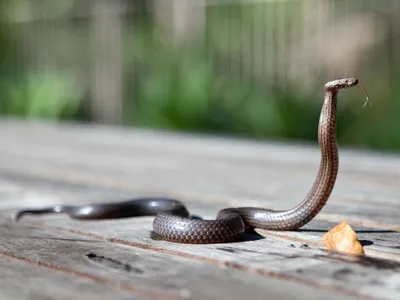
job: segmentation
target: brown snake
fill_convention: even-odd
[[[72,218],[84,220],[89,219],[99,219],[122,218],[147,215],[156,215],[153,224],[153,230],[151,234],[153,238],[182,243],[218,243],[236,241],[247,228],[258,228],[274,230],[294,230],[306,224],[314,218],[324,206],[328,200],[336,181],[338,170],[338,152],[336,138],[336,116],[337,96],[340,89],[353,87],[359,84],[358,78],[343,78],[326,83],[324,89],[324,100],[320,116],[318,130],[318,138],[321,154],[321,159],[319,169],[314,184],[306,197],[301,203],[289,210],[277,211],[261,208],[250,207],[228,208],[219,211],[216,220],[191,219],[187,210],[179,201],[173,199],[157,198],[152,197],[114,203],[101,203],[78,206],[61,205],[47,208],[23,210],[17,213],[16,217],[17,221],[22,215],[29,214],[56,213],[66,213]],[[360,82],[361,86],[368,98],[368,95]]]

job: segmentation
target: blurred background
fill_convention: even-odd
[[[314,142],[317,138],[318,118],[322,104],[324,83],[339,77],[358,77],[365,86],[374,105],[363,107],[366,97],[358,87],[339,94],[338,113],[338,138],[341,145],[390,151],[400,151],[400,89],[398,85],[400,77],[400,0],[394,0],[94,0],[0,0],[0,116],[30,119],[67,120],[241,137],[256,139],[298,140]]]

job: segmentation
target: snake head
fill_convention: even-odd
[[[355,86],[359,83],[358,79],[354,78],[341,78],[343,79],[339,79],[326,83],[324,89],[327,91],[332,91],[341,89],[345,88],[349,88]]]

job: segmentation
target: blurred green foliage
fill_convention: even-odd
[[[3,79],[0,83],[1,96],[3,100],[0,103],[0,110],[4,115],[13,116],[24,116],[25,118],[60,119],[66,119],[73,118],[77,113],[80,106],[80,100],[82,96],[82,89],[74,79],[74,78],[60,72],[50,71],[41,71],[43,72],[23,74],[25,76],[20,76],[15,80],[11,80]]]
[[[124,101],[124,123],[134,126],[241,136],[260,139],[267,138],[309,140],[315,141],[317,137],[317,125],[323,97],[322,82],[316,81],[314,85],[306,90],[296,85],[266,85],[242,70],[243,78],[221,66],[231,50],[226,47],[227,29],[240,31],[245,36],[265,18],[256,6],[230,5],[208,10],[206,35],[208,48],[194,42],[185,47],[179,47],[154,25],[152,14],[148,12],[130,26],[124,39],[124,61],[127,70],[125,76],[126,87]],[[0,114],[33,118],[87,120],[91,112],[82,113],[83,100],[86,96],[85,88],[78,79],[62,70],[46,69],[38,71],[16,72],[14,68],[22,63],[16,49],[12,24],[0,23]],[[398,69],[391,77],[377,67],[372,77],[363,79],[372,98],[373,106],[362,107],[365,99],[361,92],[353,90],[340,95],[338,118],[338,137],[341,144],[388,150],[400,150],[400,137],[397,133],[400,123],[397,112],[400,108],[400,92],[395,89]],[[291,5],[284,13],[290,14],[291,22],[297,22],[296,13],[300,7]],[[279,16],[273,15],[271,9],[267,16],[276,20],[275,26],[279,25]],[[229,24],[235,14],[240,15],[240,23]],[[228,44],[233,48],[241,46],[240,42]],[[321,79],[323,74],[315,74],[315,78]]]
[[[165,55],[165,47],[159,47],[160,51],[154,50],[145,54],[150,65],[146,65],[138,80],[132,92],[135,96],[127,104],[128,108],[126,118],[132,125],[177,130],[185,130],[248,136],[259,138],[265,137],[302,138],[314,138],[316,134],[316,124],[321,106],[321,102],[308,101],[308,106],[304,105],[304,99],[312,99],[314,95],[306,94],[295,89],[278,90],[273,87],[259,87],[250,82],[238,81],[235,76],[223,75],[218,75],[213,59],[198,55],[192,50],[190,55],[183,56],[173,52],[169,56]],[[320,94],[317,98],[322,99]]]
[[[17,40],[18,27],[14,24],[8,21],[7,15],[11,0],[0,0],[0,39],[0,114],[7,116],[17,116],[27,118],[36,118],[57,120],[64,119],[71,119],[78,115],[83,94],[83,87],[79,84],[78,79],[64,71],[57,71],[53,69],[47,69],[43,68],[38,71],[31,71],[23,66],[25,59],[21,54],[19,50],[23,43]],[[24,5],[20,0],[12,4]],[[50,6],[51,1],[45,3]]]

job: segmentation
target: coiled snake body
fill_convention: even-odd
[[[249,207],[227,208],[219,211],[216,220],[206,220],[190,218],[189,213],[182,203],[174,199],[158,198],[146,198],[136,199],[124,202],[91,204],[80,206],[73,206],[63,205],[40,209],[32,209],[19,211],[16,216],[16,221],[26,214],[61,213],[66,213],[72,218],[86,220],[134,217],[134,216],[155,215],[152,237],[180,243],[219,243],[235,241],[248,228],[258,228],[274,230],[294,230],[306,224],[316,216],[326,203],[334,186],[338,171],[338,153],[336,139],[336,115],[337,95],[340,89],[358,86],[358,79],[352,78],[343,78],[326,83],[324,89],[324,100],[320,116],[318,130],[318,140],[320,145],[321,155],[320,166],[314,184],[305,199],[291,210],[275,211],[262,208]]]

